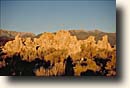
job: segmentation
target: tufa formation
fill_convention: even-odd
[[[101,40],[96,41],[94,36],[90,36],[87,38],[83,40],[78,40],[76,36],[72,36],[69,31],[65,30],[61,30],[55,33],[48,33],[50,32],[43,33],[40,37],[36,38],[27,37],[25,38],[19,36],[21,35],[17,35],[14,40],[10,41],[9,41],[2,47],[1,51],[0,60],[1,58],[0,65],[0,71],[7,66],[8,66],[8,63],[6,63],[6,60],[10,58],[10,59],[15,56],[16,56],[21,62],[25,62],[29,64],[32,63],[32,64],[29,70],[28,64],[25,70],[28,68],[28,73],[30,70],[30,74],[33,74],[37,76],[78,76],[91,75],[112,76],[116,75],[116,44],[113,48],[110,44],[108,40],[108,36],[104,35]],[[18,68],[10,67],[14,70],[8,75],[24,75],[24,70],[21,70],[22,67]],[[15,70],[19,70],[18,72]]]

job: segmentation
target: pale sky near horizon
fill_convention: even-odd
[[[79,0],[71,1],[67,1],[69,0],[63,1],[58,1],[60,0],[54,1],[50,0],[50,1],[43,0],[45,1],[37,0],[39,1],[33,0],[19,0],[21,1],[16,0],[12,1],[6,0],[0,0],[0,28],[5,29],[16,31],[28,32],[32,32],[36,34],[38,34],[42,32],[53,32],[62,29],[68,29],[66,30],[75,29],[83,29],[87,30],[100,29],[101,31],[110,32],[116,32],[116,0],[89,0],[83,1],[85,0],[77,1]]]

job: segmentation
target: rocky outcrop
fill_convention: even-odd
[[[84,53],[84,55],[88,58],[92,58],[96,56],[98,57],[105,58],[109,57],[109,53],[112,52],[113,48],[111,47],[109,42],[108,41],[108,36],[106,35],[102,37],[102,40],[98,40],[97,44],[94,36],[89,36],[87,39],[83,40],[77,40],[76,36],[71,36],[69,32],[64,30],[60,30],[55,34],[49,33],[45,33],[41,36],[38,38],[30,39],[32,38],[21,38],[19,35],[15,37],[15,40],[7,42],[4,47],[5,50],[12,55],[12,54],[19,53],[23,54],[23,56],[26,56],[26,54],[29,54],[29,56],[31,56],[31,60],[33,58],[35,58],[43,54],[40,52],[45,52],[47,50],[51,49],[55,49],[55,51],[62,50],[66,51],[67,53],[67,55],[73,55],[79,53]],[[30,55],[29,53],[32,52],[32,54]],[[23,52],[25,53],[22,53]],[[32,56],[33,55],[35,56]]]
[[[6,30],[0,29],[0,46],[4,46],[6,42],[13,40],[14,40],[17,35],[18,35],[23,38],[25,38],[29,37],[34,38],[35,36],[36,35],[30,32],[19,32]]]

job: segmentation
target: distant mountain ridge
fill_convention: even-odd
[[[108,35],[108,41],[110,42],[111,46],[117,45],[116,44],[116,33],[111,33],[103,32],[99,30],[89,30],[91,31],[83,30],[68,30],[72,36],[76,36],[78,40],[84,40],[88,38],[90,36],[95,36],[95,40],[97,41],[102,39],[102,36],[107,35]],[[0,46],[5,44],[6,42],[14,39],[16,35],[20,34],[18,35],[21,36],[23,38],[29,37],[33,38],[37,37],[36,38],[40,37],[43,33],[41,33],[37,35],[33,34],[35,33],[27,32],[19,32],[6,30],[0,29]],[[56,33],[55,31],[54,34]]]
[[[19,34],[19,36],[24,38],[25,37],[35,37],[35,34],[34,34],[30,32],[19,32],[6,30],[0,29],[0,37],[4,37],[13,38],[17,35]]]
[[[103,32],[99,30],[93,30],[89,31],[81,30],[69,30],[69,31],[72,36],[76,36],[78,40],[83,40],[89,37],[90,36],[95,36],[95,40],[97,41],[102,39],[102,36],[107,35],[108,35],[108,40],[112,46],[116,45],[116,33],[111,33]]]

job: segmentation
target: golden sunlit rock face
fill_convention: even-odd
[[[16,36],[14,40],[8,42],[3,46],[2,51],[0,58],[1,59],[0,64],[0,74],[3,75],[18,75],[20,76],[25,75],[46,76],[87,76],[91,75],[96,76],[115,76],[116,74],[116,44],[113,48],[110,44],[108,40],[108,36],[104,35],[101,40],[95,41],[95,37],[94,36],[90,36],[84,40],[77,40],[77,36],[72,36],[69,31],[63,30],[61,30],[55,33],[44,33],[38,38],[34,38],[26,37],[28,38],[23,38],[18,35]],[[5,71],[8,70],[8,72],[4,74],[4,70]],[[6,69],[4,68],[9,67]]]

